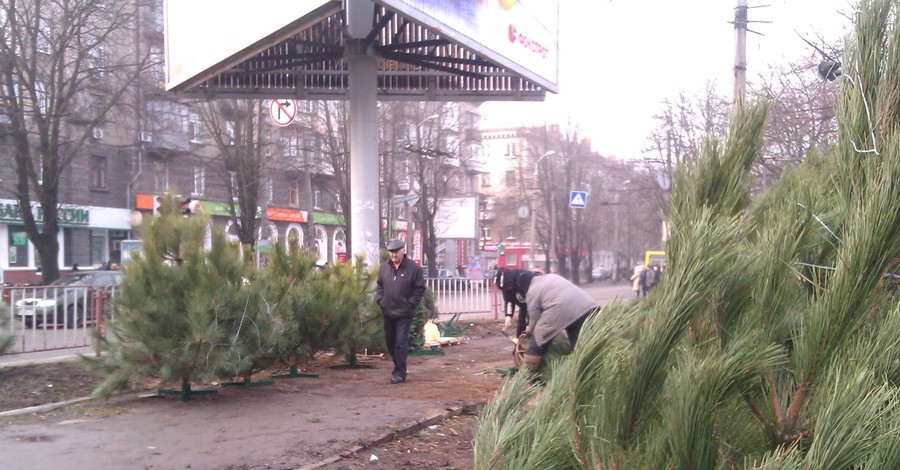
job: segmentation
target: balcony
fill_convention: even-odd
[[[188,152],[190,149],[189,135],[185,132],[167,131],[147,131],[141,133],[140,139],[148,151],[163,152]]]

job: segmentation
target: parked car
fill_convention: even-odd
[[[66,274],[47,286],[26,287],[22,291],[23,298],[15,300],[15,318],[23,321],[26,327],[36,327],[44,324],[53,325],[79,326],[91,321],[94,291],[109,286],[121,284],[122,271],[99,270],[101,271],[82,271]]]
[[[612,271],[609,269],[601,267],[597,267],[592,270],[591,275],[592,279],[597,280],[601,280],[601,281],[610,279],[612,276]]]
[[[427,266],[424,270],[424,274],[426,278],[434,278],[428,283],[433,286],[433,290],[437,291],[448,290],[465,290],[468,286],[469,280],[464,277],[457,276],[455,272],[449,269],[440,267],[437,268],[437,276],[429,276]]]

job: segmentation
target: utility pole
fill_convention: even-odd
[[[735,9],[734,22],[734,27],[736,35],[734,73],[734,89],[732,107],[734,109],[743,105],[746,92],[746,72],[747,68],[746,57],[747,53],[746,48],[746,42],[748,19],[748,13],[747,0],[738,0],[738,4]]]

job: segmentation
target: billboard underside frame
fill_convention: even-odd
[[[376,6],[372,29],[366,40],[371,53],[379,58],[377,73],[378,99],[388,101],[542,101],[548,89],[474,52],[469,48],[383,6]],[[225,98],[292,98],[308,100],[347,100],[349,70],[344,58],[351,45],[344,36],[343,12],[337,12],[268,45],[262,44],[260,51],[225,69],[213,69],[207,75],[173,87],[172,91],[189,96]]]

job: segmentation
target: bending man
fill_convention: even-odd
[[[599,303],[580,288],[559,275],[549,274],[535,277],[531,272],[518,275],[518,295],[524,299],[527,305],[528,321],[527,333],[530,337],[528,345],[524,353],[522,368],[534,372],[540,369],[542,358],[553,338],[563,330],[567,333],[570,345],[574,347],[583,324],[588,315],[599,307]]]

